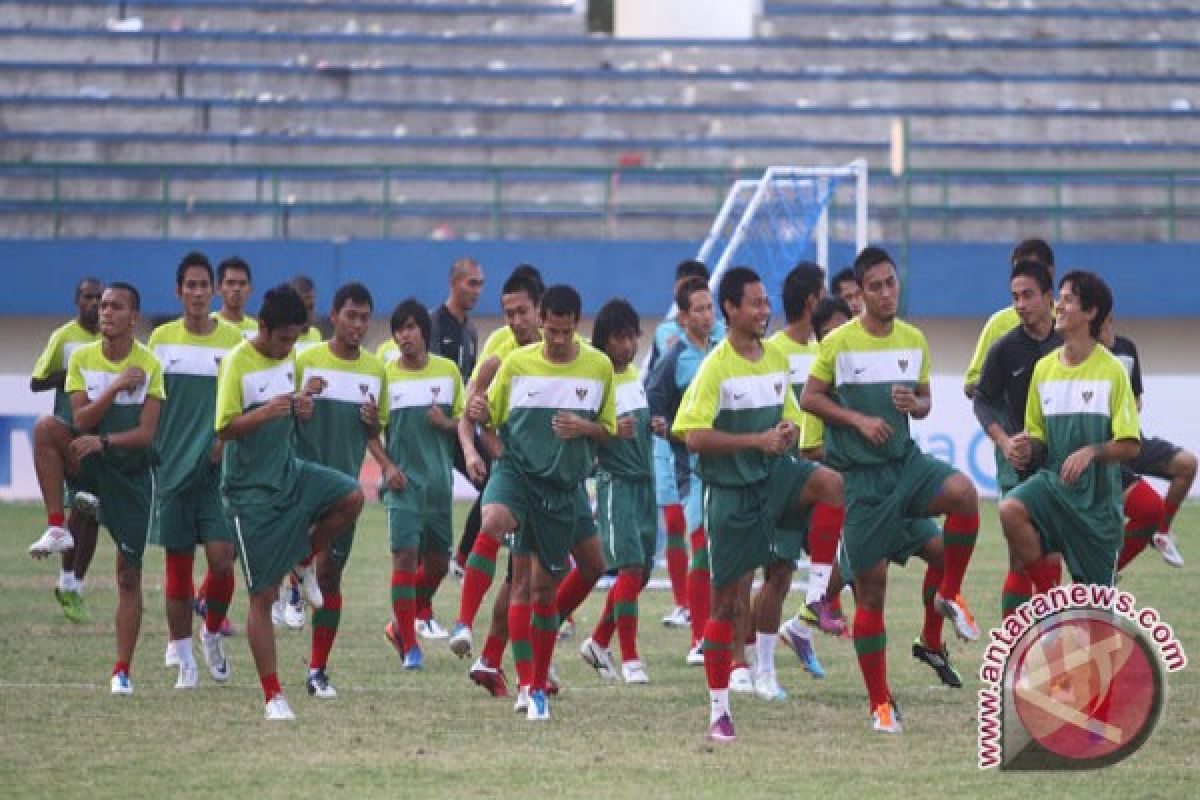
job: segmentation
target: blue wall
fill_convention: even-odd
[[[644,314],[657,315],[664,311],[675,263],[695,253],[696,245],[690,242],[550,241],[352,241],[348,242],[251,240],[247,241],[101,240],[0,240],[0,266],[5,277],[5,291],[0,294],[0,315],[66,315],[71,312],[71,294],[76,281],[85,274],[130,281],[141,289],[146,314],[175,315],[174,267],[188,249],[203,250],[215,264],[229,255],[238,254],[252,264],[257,299],[262,290],[301,272],[309,275],[317,283],[319,308],[323,310],[337,285],[355,279],[370,286],[383,311],[410,294],[432,305],[444,299],[448,266],[457,257],[469,255],[483,263],[488,282],[477,314],[499,314],[498,293],[502,279],[515,264],[526,261],[540,267],[548,283],[570,282],[580,290],[589,314],[611,296],[624,295]],[[1119,315],[1128,318],[1200,316],[1200,244],[1128,243],[1063,244],[1055,250],[1061,270],[1078,266],[1099,271],[1113,286]],[[1007,302],[1007,269],[1009,245],[978,243],[914,243],[905,288],[909,317],[983,317]],[[848,246],[833,247],[833,265],[847,264],[853,256]]]

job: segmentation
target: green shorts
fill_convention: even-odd
[[[998,489],[1000,497],[1005,497],[1021,480],[1016,471],[1004,456],[1001,448],[995,446],[995,454],[996,472]]]
[[[273,589],[282,577],[312,551],[308,533],[312,523],[339,501],[358,488],[356,481],[340,472],[311,462],[296,459],[297,478],[291,488],[269,503],[238,504],[236,497],[225,497],[225,513],[235,534],[248,592],[254,594]]]
[[[627,479],[599,470],[596,477],[599,534],[608,570],[639,566],[649,573],[653,569],[657,535],[657,526],[654,485],[650,479]]]
[[[200,471],[188,482],[171,492],[162,494],[158,497],[149,541],[170,551],[193,551],[196,545],[211,542],[233,542],[234,536],[223,510],[219,490],[220,468],[216,466]]]
[[[1075,582],[1114,586],[1117,559],[1123,543],[1123,522],[1120,507],[1114,503],[1092,508],[1080,508],[1075,491],[1064,485],[1056,472],[1042,469],[1022,483],[1010,493],[1009,498],[1019,500],[1026,509],[1041,540],[1044,551],[1061,553]]]
[[[797,561],[807,551],[808,525],[806,521],[804,525],[792,527],[777,527],[773,534],[770,553],[769,563],[781,561]]]
[[[709,484],[704,487],[704,520],[707,533],[713,586],[720,587],[733,583],[749,572],[778,560],[773,554],[776,528],[797,529],[805,527],[808,514],[806,509],[802,514],[796,507],[796,499],[819,465],[787,453],[773,464],[766,480],[750,485],[731,487]]]
[[[519,473],[502,457],[493,464],[493,469],[483,493],[482,507],[494,504],[503,505],[516,520],[517,530],[512,552],[516,555],[536,555],[543,569],[554,578],[564,577],[569,570],[568,554],[576,539],[577,526],[585,523],[583,509],[587,508],[586,496],[580,486],[561,488]],[[586,514],[588,521],[592,518],[588,509]]]
[[[67,479],[73,490],[89,491],[100,500],[98,522],[106,527],[125,563],[140,569],[151,526],[156,499],[156,484],[154,471],[150,469],[129,473],[117,470],[108,460],[102,451],[86,457],[81,464],[79,474]]]
[[[388,506],[387,510],[390,550],[394,552],[405,549],[415,549],[422,552],[433,551],[448,553],[452,546],[452,513],[448,510],[431,510],[423,512],[399,507]]]
[[[852,468],[843,473],[846,511],[840,558],[843,576],[848,581],[888,559],[902,564],[928,541],[930,532],[937,536],[937,526],[911,525],[910,521],[926,518],[929,504],[939,495],[946,480],[956,473],[953,467],[940,460],[922,453],[913,442],[902,459],[884,464]]]

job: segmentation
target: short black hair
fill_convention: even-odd
[[[854,262],[853,269],[855,281],[861,286],[867,271],[883,263],[889,263],[895,266],[895,262],[884,249],[876,246],[868,246],[859,253]]]
[[[1019,261],[1013,265],[1010,277],[1010,282],[1019,276],[1026,276],[1034,280],[1043,294],[1053,290],[1053,281],[1050,275],[1049,267],[1041,261],[1027,259]]]
[[[1031,260],[1038,261],[1051,268],[1055,267],[1054,254],[1052,248],[1046,241],[1040,238],[1027,238],[1018,243],[1012,251],[1010,259],[1011,263],[1015,264],[1020,261]]]
[[[227,272],[231,269],[243,271],[246,275],[248,282],[252,282],[252,274],[251,269],[247,262],[238,256],[231,256],[221,261],[217,268],[217,281],[219,285],[223,281]]]
[[[359,282],[350,282],[338,288],[333,297],[332,311],[336,314],[348,302],[353,302],[360,305],[365,305],[373,311],[373,299],[366,286]]]
[[[126,291],[131,296],[132,308],[135,311],[140,311],[140,292],[131,284],[124,281],[113,281],[106,286],[105,289],[116,289]]]
[[[76,286],[74,299],[77,303],[82,294],[85,286],[89,284],[97,285],[102,287],[104,286],[103,281],[96,277],[92,276],[85,276],[79,280]]]
[[[542,291],[538,283],[531,278],[523,275],[519,275],[513,274],[505,282],[501,290],[501,295],[508,295],[523,292],[527,294],[533,306],[538,306],[541,299]]]
[[[710,291],[710,288],[706,280],[699,277],[687,277],[679,286],[675,294],[675,302],[677,307],[683,311],[689,311],[691,307],[690,302],[691,295],[695,292],[700,291]]]
[[[761,277],[752,269],[745,266],[735,266],[726,271],[722,276],[718,288],[718,301],[723,315],[728,322],[728,313],[725,308],[725,303],[729,302],[736,306],[740,306],[746,286],[753,283],[761,283]]]
[[[686,278],[698,278],[707,282],[710,277],[710,273],[707,267],[703,262],[693,259],[689,259],[680,262],[675,269],[675,281],[677,282]]]
[[[609,338],[614,335],[628,332],[636,336],[641,336],[640,320],[636,311],[630,303],[623,298],[612,298],[599,309],[594,320],[592,338],[592,346],[602,351],[606,348]]]
[[[287,282],[270,289],[264,294],[258,320],[265,326],[268,333],[286,326],[293,325],[302,327],[308,324],[308,315],[302,299],[297,291]]]
[[[398,304],[392,312],[390,323],[390,329],[393,335],[397,332],[410,320],[414,321],[420,330],[426,347],[428,350],[432,324],[430,315],[427,308],[414,297],[410,296]]]
[[[824,338],[821,331],[836,314],[840,313],[848,319],[853,319],[853,314],[847,303],[836,295],[827,295],[819,300],[813,311],[812,320],[813,330],[818,341]]]
[[[315,291],[315,285],[312,279],[307,275],[301,274],[295,276],[289,281],[289,285],[298,292],[306,292]]]
[[[834,274],[830,282],[830,288],[836,295],[838,286],[845,282],[857,283],[853,267],[845,267]]]
[[[567,284],[556,284],[546,288],[540,303],[542,317],[544,318],[549,315],[562,316],[569,316],[578,321],[581,315],[582,303],[581,298],[577,290]]]
[[[212,266],[208,258],[202,253],[198,251],[191,251],[182,258],[177,268],[176,275],[176,283],[178,289],[182,287],[186,272],[190,268],[196,267],[205,269],[211,284],[214,278]]]
[[[824,273],[818,265],[809,261],[800,261],[786,276],[783,283],[782,300],[786,322],[791,323],[803,317],[805,305],[809,297],[819,295],[824,282]]]
[[[529,296],[535,305],[539,304],[546,287],[544,280],[539,270],[533,265],[526,263],[521,263],[511,271],[509,279],[518,278],[529,281],[533,289]],[[509,293],[506,290],[501,293]]]
[[[1064,284],[1070,283],[1074,293],[1079,299],[1081,308],[1085,311],[1096,309],[1098,314],[1090,321],[1089,331],[1093,339],[1100,339],[1101,328],[1113,309],[1113,296],[1111,290],[1103,279],[1093,272],[1081,270],[1072,270],[1061,279],[1059,285],[1060,293]]]

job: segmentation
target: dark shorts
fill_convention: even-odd
[[[649,572],[653,567],[657,533],[655,495],[653,483],[648,479],[626,479],[601,470],[596,475],[598,522],[599,533],[607,568],[611,570],[638,566]]]
[[[1140,475],[1148,475],[1168,480],[1167,468],[1169,463],[1182,448],[1164,439],[1153,437],[1142,439],[1139,455],[1132,461],[1128,463],[1129,469]]]

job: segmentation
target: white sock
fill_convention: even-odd
[[[194,656],[192,646],[192,639],[189,637],[171,641],[170,646],[178,657],[182,665],[194,664]]]
[[[806,604],[810,605],[821,600],[828,586],[832,572],[832,565],[811,563],[809,569],[809,574],[806,589]]]
[[[745,644],[743,650],[744,662],[751,668],[751,672],[755,668],[757,661],[757,650],[755,644]]]
[[[75,591],[76,585],[76,579],[73,571],[65,570],[60,569],[60,573],[58,581],[58,588],[62,591]]]
[[[775,673],[775,652],[778,634],[772,632],[766,633],[757,631],[755,648],[757,653],[757,674],[764,675]]]
[[[729,689],[710,689],[710,724],[715,722],[723,715],[730,713],[729,700]]]
[[[73,587],[76,592],[81,595],[83,594],[84,586],[84,580],[79,578],[73,574]]]

